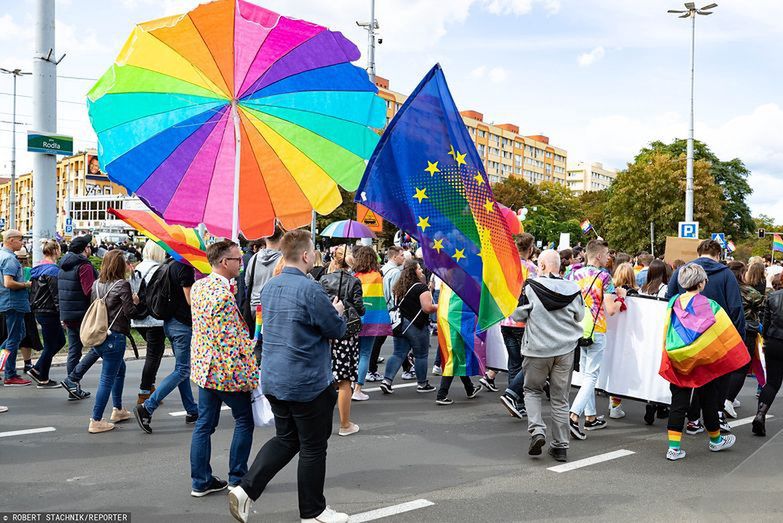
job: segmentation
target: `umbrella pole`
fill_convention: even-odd
[[[232,100],[231,104],[231,108],[234,127],[235,139],[235,153],[233,198],[232,221],[232,240],[238,243],[239,227],[239,197],[240,175],[241,146],[240,125],[240,120],[236,100]]]

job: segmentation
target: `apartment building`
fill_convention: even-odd
[[[567,167],[567,177],[566,186],[575,194],[580,194],[590,191],[598,191],[606,189],[613,183],[617,175],[617,171],[613,169],[605,168],[601,162],[593,162],[579,161]]]

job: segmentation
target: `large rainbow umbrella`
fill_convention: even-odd
[[[355,239],[362,238],[376,238],[376,236],[367,226],[362,223],[350,219],[331,223],[321,232],[321,236],[327,237]]]
[[[137,195],[167,222],[193,227],[203,222],[212,235],[255,238],[272,234],[276,218],[287,230],[309,224],[312,210],[327,215],[342,202],[338,186],[354,191],[379,138],[373,129],[385,126],[386,107],[364,70],[351,64],[361,56],[357,47],[338,32],[304,21],[285,17],[243,0],[219,0],[199,6],[186,14],[163,18],[137,25],[112,66],[88,92],[89,117],[98,138],[99,160],[111,179]]]
[[[207,275],[212,271],[205,252],[206,248],[203,238],[197,229],[187,228],[177,225],[166,224],[162,219],[150,211],[140,210],[126,210],[108,209],[107,212],[122,220],[165,250],[172,258],[178,261],[189,264],[202,273]]]

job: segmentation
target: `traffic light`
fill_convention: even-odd
[[[758,231],[758,237],[763,239],[765,236],[765,229],[761,228],[759,228]]]

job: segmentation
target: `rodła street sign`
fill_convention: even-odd
[[[64,155],[68,156],[73,155],[73,136],[58,135],[49,133],[34,131],[28,131],[28,152],[35,152],[59,155]]]

